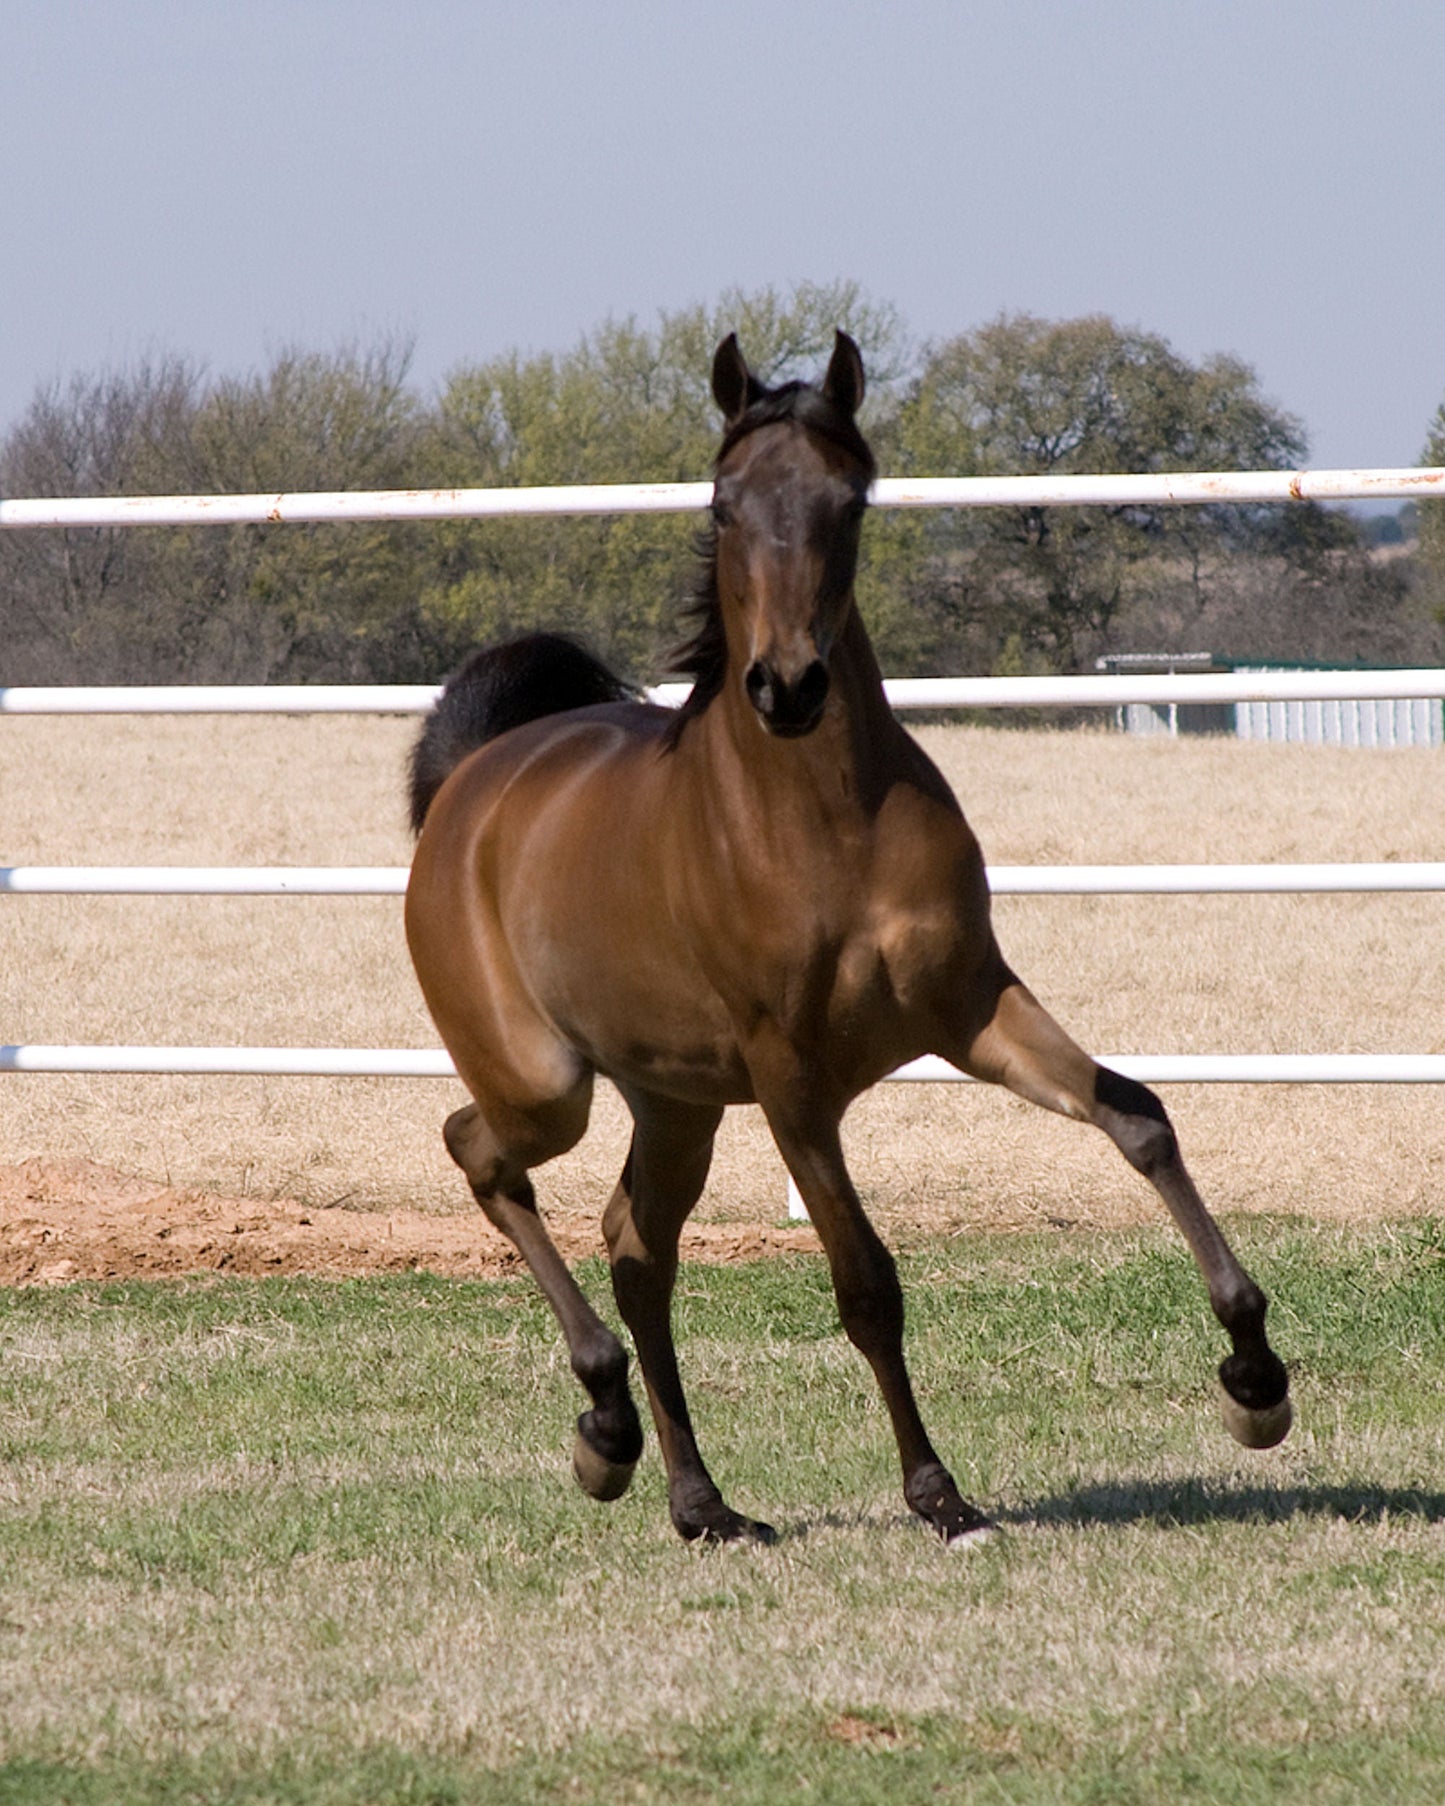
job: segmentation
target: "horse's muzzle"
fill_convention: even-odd
[[[828,668],[821,659],[814,659],[791,684],[763,660],[754,661],[745,673],[744,683],[747,694],[763,725],[771,733],[783,738],[799,737],[812,731],[821,719],[830,687]]]

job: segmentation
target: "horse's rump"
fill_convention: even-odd
[[[458,1063],[482,1018],[495,1057],[525,1041],[532,1051],[527,1064],[562,1069],[553,1051],[539,1057],[539,1036],[620,1082],[655,1086],[665,1094],[743,1102],[751,1095],[726,1010],[698,967],[695,949],[668,900],[681,866],[672,849],[679,818],[669,782],[676,769],[665,743],[670,712],[644,703],[611,703],[538,718],[495,737],[462,763],[426,817],[408,892],[407,930],[418,975],[437,1025]]]
[[[451,771],[469,754],[496,737],[539,718],[598,705],[638,699],[638,692],[578,643],[563,635],[537,632],[477,651],[448,681],[413,750],[410,769],[410,814],[413,833],[419,834],[432,800]]]

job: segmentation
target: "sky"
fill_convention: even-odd
[[[1253,365],[1266,397],[1303,420],[1316,468],[1415,464],[1445,393],[1445,3],[1406,0],[874,0],[575,0],[0,0],[0,305],[0,431],[10,428],[42,385],[175,352],[220,375],[260,369],[281,349],[329,350],[391,334],[414,339],[414,385],[431,394],[454,368],[508,351],[565,351],[603,321],[713,302],[725,291],[847,278],[898,310],[915,342],[940,341],[1010,311],[1062,318],[1097,312],[1162,335],[1188,359],[1226,351]]]

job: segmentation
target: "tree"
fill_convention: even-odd
[[[419,570],[426,557],[425,531],[411,524],[367,522],[195,529],[172,535],[173,556],[196,573],[220,618],[245,625],[255,680],[328,674],[361,677],[398,656],[401,623],[415,619]],[[263,374],[218,380],[207,392],[194,424],[196,486],[200,491],[256,493],[409,488],[424,480],[421,455],[427,411],[407,385],[412,352],[409,341],[383,338],[366,347],[348,346],[329,354],[282,351]]]
[[[1421,502],[1416,516],[1419,556],[1424,571],[1436,621],[1445,626],[1445,500],[1428,499]],[[1426,467],[1445,467],[1445,401],[1436,410],[1420,461]]]
[[[167,493],[187,486],[189,438],[203,383],[198,369],[181,358],[162,358],[122,371],[80,376],[42,387],[0,449],[0,493],[36,497]],[[138,614],[137,600],[151,590],[155,537],[133,529],[110,528],[36,530],[0,535],[0,577],[8,681],[42,681],[53,672],[108,675],[125,667],[131,641],[149,641],[162,628],[165,600],[152,595],[148,610]]]
[[[606,323],[565,356],[504,357],[454,372],[442,395],[431,456],[437,482],[460,486],[705,480],[720,431],[708,378],[716,343],[736,329],[755,371],[768,383],[818,372],[831,352],[835,327],[851,331],[863,347],[876,390],[874,411],[885,412],[889,387],[905,367],[902,334],[893,309],[866,301],[855,284],[802,285],[790,294],[729,292],[715,305],[662,314],[651,331],[632,319]],[[425,616],[460,647],[526,626],[546,624],[584,633],[604,655],[636,674],[656,671],[694,578],[698,521],[693,517],[642,515],[605,518],[450,523],[437,534],[437,566],[422,603]]]
[[[507,355],[456,370],[433,400],[409,387],[410,344],[389,338],[324,354],[284,350],[260,373],[209,379],[184,359],[162,358],[44,388],[0,446],[0,491],[9,495],[217,493],[706,479],[720,433],[708,375],[717,342],[736,329],[754,370],[769,384],[820,372],[841,325],[861,344],[869,374],[864,423],[885,474],[966,474],[1287,467],[1305,455],[1300,425],[1261,397],[1253,371],[1231,356],[1187,362],[1160,338],[1099,317],[1053,322],[1013,315],[916,354],[894,310],[846,282],[726,294],[714,304],[602,324],[565,354]],[[575,629],[632,676],[660,675],[697,570],[698,516],[666,514],[596,518],[49,531],[0,534],[0,618],[7,682],[425,680],[440,675],[478,641],[539,624]],[[1311,507],[1221,507],[878,511],[864,533],[857,595],[885,668],[896,673],[1077,668],[1122,637],[1141,650],[1219,634],[1219,650],[1299,647],[1298,657],[1387,645],[1433,659],[1445,621],[1445,528],[1427,505],[1421,537],[1436,574],[1434,621],[1409,565],[1372,562],[1346,517]],[[1445,459],[1445,406],[1425,455]]]
[[[1288,467],[1303,458],[1306,439],[1298,422],[1261,398],[1253,370],[1236,359],[1219,355],[1192,366],[1158,336],[1122,327],[1102,315],[1058,322],[1010,314],[932,350],[900,413],[896,444],[910,474],[1057,474]],[[1301,546],[1338,538],[1340,531],[1320,510],[1307,510],[1309,531],[1281,529],[1270,510],[1230,506],[1178,509],[1119,505],[1093,508],[1025,507],[936,516],[920,530],[917,575],[933,613],[965,645],[1013,660],[1075,670],[1109,631],[1144,563],[1181,560],[1200,582],[1207,556],[1294,532]]]
[[[73,529],[0,535],[0,595],[4,595],[7,677],[12,681],[266,681],[320,676],[433,675],[445,665],[419,618],[417,571],[423,561],[421,529],[384,523],[314,525]],[[263,375],[206,382],[195,367],[171,358],[43,389],[0,450],[0,489],[19,496],[216,493],[411,486],[418,478],[417,453],[425,410],[406,386],[409,346],[386,341],[325,355],[283,352]]]

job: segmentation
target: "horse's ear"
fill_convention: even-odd
[[[855,341],[842,330],[836,330],[834,351],[822,386],[822,393],[849,417],[856,414],[865,394],[865,377],[861,354]]]
[[[734,331],[718,345],[712,369],[712,393],[729,427],[740,418],[750,405],[765,392],[749,370],[738,343],[737,335]]]

